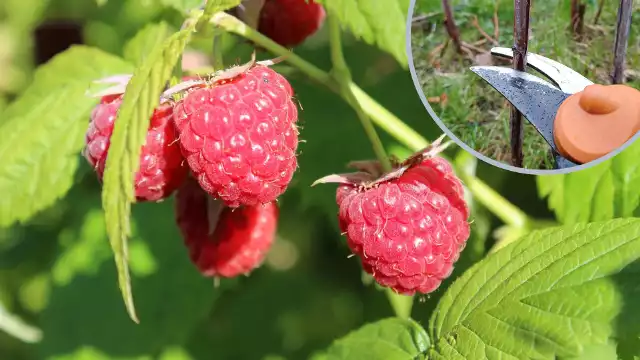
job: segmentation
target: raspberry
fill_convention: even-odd
[[[139,168],[135,175],[135,194],[138,201],[158,201],[167,197],[180,186],[188,172],[188,167],[182,165],[183,159],[179,146],[176,142],[177,136],[173,123],[173,108],[169,105],[161,105],[155,109],[151,119],[146,141],[141,150]],[[92,111],[90,125],[85,137],[86,146],[83,152],[85,157],[96,172],[100,181],[102,181],[108,152],[117,112],[122,102],[122,95],[109,95],[101,98],[100,102]]]
[[[249,206],[232,209],[211,198],[198,184],[194,179],[189,178],[178,191],[176,197],[176,220],[189,252],[190,259],[203,275],[215,277],[233,277],[248,273],[259,266],[263,261],[275,238],[279,210],[275,202],[254,206]],[[211,229],[212,217],[216,224],[215,229]],[[214,216],[219,213],[219,218]]]
[[[286,79],[265,65],[252,63],[247,66],[233,68],[215,78],[188,91],[176,107],[175,123],[180,134],[180,145],[191,170],[204,190],[215,198],[221,198],[230,208],[245,205],[253,206],[274,201],[285,191],[297,167],[296,151],[298,146],[297,109],[292,99],[293,91]]]
[[[281,45],[287,47],[294,47],[300,44],[307,38],[315,33],[322,25],[326,16],[326,12],[322,6],[312,0],[266,0],[261,10],[258,25],[258,30],[265,35]]]
[[[463,187],[447,161],[439,157],[427,156],[403,168],[396,174],[367,184],[357,180],[327,181],[320,182],[341,182],[336,194],[336,199],[339,206],[339,225],[346,237],[351,251],[360,257],[364,270],[373,276],[380,285],[391,288],[401,294],[411,295],[417,292],[427,294],[437,289],[442,281],[451,274],[453,267],[466,243],[470,231],[468,221],[469,211],[463,197]]]

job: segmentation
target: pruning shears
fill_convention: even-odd
[[[527,53],[527,65],[547,77],[553,84],[528,73],[509,68],[493,66],[476,66],[469,68],[503,95],[538,131],[553,150],[557,169],[568,168],[590,162],[608,154],[621,146],[640,130],[640,91],[625,85],[597,85],[572,69],[558,62],[534,53]],[[511,48],[496,47],[491,50],[493,56],[512,59],[514,54]]]

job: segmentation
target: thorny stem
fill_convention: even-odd
[[[354,109],[370,141],[376,156],[382,165],[384,172],[391,171],[392,167],[383,145],[369,117],[364,111],[361,105],[355,97],[352,90],[349,85],[352,83],[350,71],[343,54],[340,25],[334,15],[331,13],[327,20],[329,28],[331,57],[333,66],[331,74],[334,79],[338,84],[340,93]]]
[[[311,78],[344,96],[339,90],[331,75],[286,49],[258,32],[231,15],[222,12],[215,14],[211,21],[213,25],[223,28],[227,32],[234,33],[254,42],[277,56],[285,56],[285,61],[294,66]],[[349,86],[353,95],[364,111],[374,123],[385,131],[403,145],[415,152],[428,146],[428,141],[396,116],[372,98],[354,83],[350,81]],[[518,227],[528,223],[529,217],[517,207],[479,179],[473,176],[463,180],[476,199],[506,224]]]

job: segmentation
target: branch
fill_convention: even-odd
[[[600,0],[598,4],[598,7],[595,16],[594,15],[593,25],[597,25],[598,22],[602,12],[604,6],[605,0]]]
[[[453,13],[452,9],[448,0],[442,0],[442,5],[445,17],[445,25],[447,32],[449,36],[453,42],[457,52],[461,54],[463,53],[462,43],[461,43],[459,31],[454,20]]]
[[[514,25],[513,68],[520,71],[524,71],[526,66],[526,57],[528,44],[529,30],[529,26],[530,0],[515,0],[514,5]],[[522,150],[523,144],[523,128],[522,114],[512,105],[510,117],[510,131],[511,158],[513,166],[523,167],[523,154]]]
[[[613,64],[612,83],[615,84],[620,84],[624,82],[625,61],[629,35],[632,13],[632,0],[621,0],[618,15],[616,27],[616,35],[614,47],[614,57]]]

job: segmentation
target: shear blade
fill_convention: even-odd
[[[554,157],[556,162],[556,168],[560,169],[574,167],[574,166],[578,166],[580,164],[575,163],[568,159],[558,154],[557,153]]]
[[[475,73],[482,78],[505,97],[515,108],[519,110],[536,129],[556,153],[558,152],[553,135],[553,125],[558,108],[570,95],[559,90],[549,83],[530,74],[507,68],[491,66],[477,66],[469,68]]]
[[[566,93],[573,94],[583,90],[586,86],[594,84],[593,82],[574,70],[556,61],[534,53],[527,53],[527,65],[539,72],[556,84],[560,89]],[[513,49],[502,47],[495,47],[490,50],[493,56],[511,59],[513,58]]]

